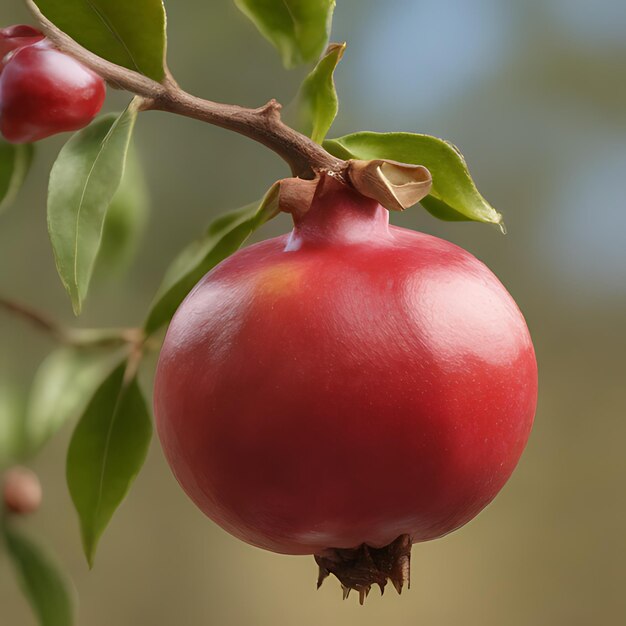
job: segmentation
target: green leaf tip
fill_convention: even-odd
[[[285,67],[292,68],[299,65],[316,61],[324,51],[329,38],[335,4],[335,0],[235,0],[236,5],[255,25],[259,31],[278,51]]]
[[[337,114],[339,105],[334,79],[334,72],[346,49],[346,43],[338,44],[334,43],[329,45],[324,55],[315,67],[304,80],[297,96],[298,120],[299,130],[310,137],[317,143],[321,144],[325,138]]]
[[[421,165],[427,168],[432,176],[432,187],[430,193],[420,201],[421,205],[437,218],[449,221],[475,221],[502,225],[502,216],[481,195],[471,177],[464,158],[455,146],[444,140],[428,135],[396,132],[390,133],[361,132],[325,141],[323,145],[332,154],[340,158],[366,160],[386,159],[408,164]]]
[[[79,517],[84,551],[90,568],[93,567],[98,542],[115,511],[125,497],[145,461],[152,433],[151,419],[136,377],[127,380],[126,371],[127,365],[124,361],[103,382],[93,396],[76,427],[68,450],[66,472],[68,488]]]
[[[123,113],[101,116],[84,129],[75,134],[62,149],[51,171],[48,195],[48,228],[58,273],[70,296],[75,314],[80,314],[87,292],[100,247],[106,214],[123,176],[129,146],[137,115],[137,103],[134,99]]]
[[[3,527],[8,554],[15,568],[19,584],[38,618],[39,626],[73,626],[76,603],[76,594],[73,586],[54,560],[36,544],[12,528],[11,524],[5,523]]]

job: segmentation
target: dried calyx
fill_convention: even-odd
[[[392,543],[382,548],[373,548],[364,544],[354,549],[332,549],[327,551],[322,555],[315,555],[315,559],[319,567],[318,588],[331,573],[338,578],[342,586],[344,600],[353,589],[359,593],[359,603],[363,604],[373,585],[378,585],[382,595],[389,580],[400,594],[405,584],[409,589],[410,583],[410,566],[411,540],[409,536],[405,534],[400,536]]]
[[[279,181],[278,204],[281,211],[288,213],[295,217],[299,217],[305,214],[310,208],[321,179],[319,175],[315,178],[310,180],[298,178],[287,178]]]
[[[350,181],[357,190],[363,195],[376,200],[382,205],[389,210],[401,211],[412,206],[429,194],[432,186],[432,178],[428,169],[424,166],[406,164],[388,160],[373,160],[367,161],[353,160],[349,161],[348,174]]]
[[[401,211],[414,205],[430,193],[432,185],[432,176],[425,166],[405,164],[388,160],[373,160],[369,161],[351,160],[347,171],[350,185],[363,196],[373,199],[389,210]],[[319,185],[329,174],[323,173],[317,175],[314,179],[288,178],[279,181],[279,207],[281,211],[290,213],[295,217],[302,217],[310,208]]]

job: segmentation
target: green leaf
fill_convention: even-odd
[[[466,162],[457,148],[448,142],[428,135],[405,133],[386,133],[360,132],[335,139],[324,141],[324,147],[338,158],[367,160],[378,159],[387,159],[409,164],[423,165],[432,173],[432,192],[420,202],[435,217],[446,220],[468,220],[489,223],[502,224],[502,217],[479,193],[469,173]]]
[[[117,275],[128,266],[133,257],[147,221],[149,202],[148,190],[143,171],[135,150],[131,149],[128,154],[125,171],[119,187],[108,209],[104,225],[101,243],[95,270],[97,274]]]
[[[69,446],[66,471],[69,490],[80,520],[83,547],[90,567],[92,567],[98,541],[117,508],[126,495],[131,485],[144,463],[152,433],[151,419],[136,378],[125,381],[125,364],[121,364],[106,379],[93,396],[75,430]]]
[[[19,191],[30,168],[33,158],[34,152],[34,148],[32,144],[23,144],[15,145],[0,139],[0,212],[10,205]]]
[[[338,99],[333,78],[334,71],[342,57],[346,48],[345,44],[331,44],[322,58],[317,65],[304,81],[297,96],[298,104],[299,130],[309,136],[316,142],[321,144],[329,130],[338,112]]]
[[[316,61],[324,50],[328,42],[335,4],[335,0],[234,0],[237,6],[256,26],[262,35],[275,46],[282,58],[285,67],[291,68],[301,64]]]
[[[278,185],[276,184],[268,191],[263,200],[218,217],[209,227],[205,235],[185,248],[175,260],[167,271],[156,295],[144,327],[146,333],[151,334],[171,319],[179,305],[194,286],[208,271],[239,248],[251,234],[263,224],[278,214]]]
[[[90,351],[68,348],[60,348],[49,355],[41,364],[34,378],[26,411],[25,427],[25,440],[28,451],[33,454],[69,420],[78,417],[85,407],[99,385],[114,365],[113,359],[117,359],[116,355],[99,351]]]
[[[34,543],[17,532],[6,523],[4,531],[8,553],[15,567],[20,585],[24,592],[37,616],[40,626],[70,626],[74,623],[75,603],[75,592],[72,585],[52,559]]]
[[[136,106],[132,103],[121,115],[112,114],[101,117],[86,128],[75,134],[62,149],[51,171],[48,198],[48,227],[58,272],[71,298],[75,313],[79,315],[89,285],[100,244],[107,210],[119,186],[124,170],[128,148],[137,113]]]
[[[99,56],[111,62],[140,73],[161,83],[165,75],[166,27],[166,16],[162,0],[26,0],[29,5],[35,4],[44,16],[82,46]]]

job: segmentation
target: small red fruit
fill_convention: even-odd
[[[24,46],[31,45],[43,39],[44,35],[36,29],[27,25],[15,25],[0,30],[0,73],[2,70],[2,62],[5,56],[10,52],[16,49]]]
[[[21,515],[33,513],[39,508],[42,498],[42,489],[38,476],[31,470],[24,467],[13,467],[7,471],[3,479],[3,499],[4,505],[10,512]]]
[[[33,142],[61,132],[78,130],[89,124],[102,107],[105,97],[105,85],[102,78],[76,60],[52,47],[46,39],[37,43],[17,49],[4,59],[4,68],[0,77],[0,131],[7,140],[14,143]]]
[[[326,177],[308,213],[297,217],[293,233],[240,250],[206,275],[181,305],[169,328],[159,359],[154,399],[158,430],[168,461],[185,491],[209,517],[238,538],[276,553],[317,555],[321,580],[332,571],[348,590],[355,587],[364,598],[373,582],[383,587],[389,576],[399,589],[407,579],[410,544],[438,538],[467,523],[496,496],[514,469],[530,434],[537,399],[537,371],[533,346],[523,317],[510,295],[489,269],[468,252],[442,239],[388,225],[388,212],[376,203]]]

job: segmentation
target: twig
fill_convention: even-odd
[[[101,347],[113,347],[126,345],[137,346],[143,345],[146,337],[141,328],[100,329],[68,329],[40,312],[35,310],[28,306],[0,296],[0,308],[24,320],[50,336],[61,344],[76,347],[90,348]]]
[[[273,99],[262,107],[254,109],[209,101],[190,95],[179,87],[167,72],[163,83],[159,83],[139,73],[110,62],[85,49],[46,18],[32,0],[26,0],[26,4],[37,20],[44,33],[59,50],[75,58],[112,84],[144,98],[141,109],[167,111],[206,122],[241,134],[259,142],[274,151],[288,163],[294,176],[311,179],[319,172],[326,172],[346,182],[347,163],[331,155],[309,138],[283,123],[280,114],[281,105]]]
[[[12,301],[0,296],[0,308],[23,319],[62,343],[68,342],[69,338],[64,328],[43,314],[23,304]]]

